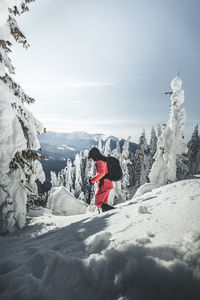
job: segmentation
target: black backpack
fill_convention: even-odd
[[[119,160],[117,158],[110,156],[107,157],[108,171],[110,172],[103,177],[109,179],[112,181],[117,181],[121,180],[122,176],[122,171]]]

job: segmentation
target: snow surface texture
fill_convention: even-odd
[[[184,141],[184,126],[186,118],[186,114],[185,109],[181,107],[181,106],[184,101],[184,90],[181,91],[182,81],[179,77],[175,77],[171,82],[172,94],[170,98],[171,100],[171,105],[170,116],[169,120],[166,125],[166,126],[158,140],[157,147],[157,151],[154,157],[155,161],[152,167],[151,171],[149,175],[150,182],[161,185],[165,185],[167,183],[176,181],[177,162],[178,156],[187,152],[187,146]]]
[[[100,214],[93,213],[68,217],[52,215],[49,209],[32,210],[30,215],[29,226],[18,232],[17,236],[11,233],[9,237],[0,237],[0,300],[18,299],[35,300],[41,299],[46,300],[56,299],[63,300],[69,299],[90,300],[98,299],[119,300],[170,300],[185,299],[199,300],[200,288],[200,178],[185,180],[157,188],[146,194],[121,204],[113,211]]]
[[[17,168],[18,169],[10,168],[10,164],[17,152],[19,153],[23,150],[38,150],[40,146],[37,136],[37,134],[43,132],[43,127],[41,123],[35,119],[33,115],[24,107],[24,105],[20,99],[20,94],[24,94],[23,89],[19,88],[19,97],[15,96],[10,88],[0,80],[0,162],[0,233],[14,230],[15,227],[22,228],[25,224],[27,196],[28,193],[25,187],[26,179],[26,173],[19,164]],[[10,33],[8,21],[9,8],[13,8],[15,5],[21,12],[21,0],[0,0],[0,40],[8,41],[10,38]],[[3,48],[1,48],[0,59],[0,76],[4,76],[6,71],[12,73],[13,69],[9,58]],[[38,178],[44,181],[44,174],[42,169],[36,161],[32,166],[36,173],[30,179],[30,183],[29,184],[35,188],[35,179]]]
[[[65,187],[56,187],[51,190],[48,200],[47,207],[47,208],[51,209],[55,214],[64,215],[74,215],[81,214],[85,213],[87,209],[87,205],[86,203],[75,198],[72,193],[68,191]]]

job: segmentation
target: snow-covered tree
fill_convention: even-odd
[[[73,184],[74,172],[74,166],[73,168],[71,160],[68,159],[67,161],[67,165],[65,169],[65,175],[66,173],[65,179],[65,183],[64,183],[67,189],[74,194]]]
[[[52,189],[54,187],[58,187],[59,185],[58,178],[55,172],[51,171],[50,175],[51,177],[51,183]]]
[[[89,181],[89,178],[94,176],[95,172],[95,166],[94,161],[88,160],[88,155],[89,151],[87,150],[86,149],[83,153],[82,173],[83,190],[84,194],[84,201],[88,203],[89,204],[91,203],[95,195],[95,185],[91,185]]]
[[[135,170],[136,174],[137,182],[139,185],[142,185],[148,181],[148,176],[150,168],[150,164],[149,147],[148,148],[146,137],[144,129],[140,137],[138,147],[136,151],[135,158]]]
[[[14,74],[14,68],[8,54],[11,52],[11,44],[10,40],[11,36],[27,49],[28,45],[26,38],[17,24],[15,17],[16,14],[20,14],[29,9],[27,5],[31,0],[16,1],[6,0],[1,0],[0,5],[0,133],[0,224],[0,232],[6,232],[14,230],[16,227],[20,228],[24,227],[26,220],[26,207],[28,196],[36,191],[35,181],[39,178],[43,181],[44,175],[38,161],[39,156],[35,151],[39,149],[40,145],[37,136],[38,133],[43,132],[43,127],[41,123],[35,119],[33,115],[25,108],[24,103],[32,104],[34,99],[25,94],[19,84],[14,81],[10,74]]]
[[[199,135],[198,124],[196,125],[191,138],[188,144],[188,160],[189,174],[196,174],[198,171],[199,160],[200,146],[200,139]]]
[[[111,155],[117,158],[118,160],[121,156],[121,153],[120,142],[117,138],[116,144],[116,148],[114,149],[113,150]]]
[[[184,91],[180,89],[182,85],[182,81],[179,77],[175,77],[171,82],[172,94],[170,98],[171,102],[170,117],[161,135],[158,140],[157,147],[157,151],[155,155],[155,161],[150,172],[149,177],[151,183],[163,185],[167,184],[168,182],[172,182],[176,181],[177,177],[177,165],[181,155],[187,152],[187,147],[184,140],[184,126],[186,118],[186,114],[185,109],[181,106],[184,101]]]
[[[101,153],[105,152],[104,151],[104,150],[103,144],[101,138],[99,138],[98,144],[98,148]]]
[[[158,124],[157,131],[157,138],[159,138],[161,136],[162,132],[162,128],[160,124]]]
[[[74,163],[75,173],[75,185],[74,183],[75,191],[75,197],[78,198],[81,193],[82,189],[82,185],[81,168],[81,156],[80,154],[76,154]]]
[[[123,199],[126,200],[130,197],[128,189],[130,186],[130,169],[132,169],[131,155],[130,148],[130,139],[131,139],[130,135],[124,143],[122,151],[122,154],[120,158],[120,163],[122,170],[123,175],[121,181],[121,188],[123,195]]]
[[[104,154],[106,157],[111,154],[111,144],[110,146],[111,142],[111,140],[109,137],[106,141],[105,145]]]
[[[157,150],[157,138],[156,133],[154,127],[152,127],[151,132],[150,146],[149,149],[149,157],[150,169],[152,166],[153,162],[153,158]]]

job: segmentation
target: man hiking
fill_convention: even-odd
[[[105,175],[109,173],[107,161],[107,158],[101,154],[97,147],[93,147],[89,152],[88,159],[93,159],[96,163],[96,174],[94,177],[90,178],[90,183],[93,183],[97,182],[98,186],[97,192],[95,198],[95,204],[98,208],[102,208],[102,211],[106,211],[115,208],[109,205],[108,204],[108,200],[111,189],[113,189],[113,184],[111,180],[107,178],[106,177]]]

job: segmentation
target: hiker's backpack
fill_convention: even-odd
[[[122,171],[119,160],[117,158],[110,156],[107,157],[108,171],[109,173],[105,175],[105,178],[107,178],[111,180],[112,181],[117,181],[121,180],[122,176]]]

